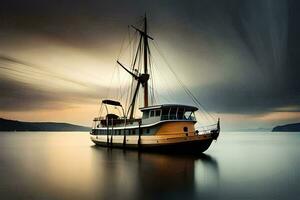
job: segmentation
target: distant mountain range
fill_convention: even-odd
[[[87,127],[66,123],[46,122],[27,122],[11,120],[0,118],[0,131],[89,131],[90,129],[91,128]]]
[[[81,126],[67,123],[47,122],[27,122],[21,121],[11,120],[0,118],[0,131],[89,131],[92,129],[89,127]],[[300,132],[300,123],[295,123],[293,124],[288,124],[274,127],[271,132]],[[272,130],[268,128],[254,128],[252,129],[245,129],[237,130],[235,131],[248,132],[266,132]]]
[[[272,130],[272,132],[300,132],[300,123],[295,123],[293,124],[288,124],[274,127]]]

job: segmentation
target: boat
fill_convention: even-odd
[[[147,19],[145,15],[142,20],[142,28],[138,28],[134,26],[130,27],[138,34],[138,44],[131,67],[129,69],[117,59],[117,64],[131,76],[134,84],[131,84],[130,102],[127,108],[119,101],[112,99],[103,99],[101,103],[100,113],[93,121],[93,126],[90,135],[90,139],[97,145],[110,148],[117,148],[132,149],[140,151],[172,152],[185,153],[201,153],[207,150],[210,146],[212,142],[218,138],[220,131],[220,119],[210,126],[197,131],[195,125],[197,122],[195,114],[199,109],[197,105],[201,105],[199,102],[185,86],[185,88],[191,96],[196,105],[184,105],[176,103],[172,104],[154,104],[149,103],[149,82],[151,74],[149,71],[150,63],[149,59],[150,55],[149,41],[154,39],[147,33]],[[135,112],[137,104],[137,97],[140,92],[143,97],[143,106],[139,107],[140,117],[135,117]],[[117,109],[119,113],[109,111],[109,107],[113,107],[113,111]],[[137,62],[138,58],[143,62]]]

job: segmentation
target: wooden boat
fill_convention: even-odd
[[[94,118],[92,131],[90,133],[91,140],[97,145],[106,147],[127,148],[139,150],[166,152],[193,153],[201,153],[208,149],[213,140],[217,140],[220,132],[220,123],[219,119],[213,126],[204,129],[200,131],[195,129],[196,120],[195,113],[198,109],[196,106],[183,105],[179,104],[171,104],[149,105],[148,91],[148,83],[150,76],[148,69],[149,65],[149,60],[150,49],[148,44],[148,40],[154,40],[147,32],[147,20],[145,16],[143,20],[144,24],[144,30],[132,26],[139,34],[139,42],[135,57],[131,69],[127,68],[117,60],[117,62],[125,71],[132,76],[133,80],[136,84],[131,97],[131,102],[127,110],[119,101],[108,99],[103,100],[101,106],[101,111],[105,110],[104,115]],[[137,96],[141,87],[143,88],[143,106],[139,109],[143,116],[139,118],[134,117],[135,108],[137,103]],[[143,58],[143,70],[141,67],[135,68],[136,61],[141,54]],[[108,107],[112,107],[121,109],[121,114],[110,113]],[[198,102],[194,96],[192,96],[194,102]]]

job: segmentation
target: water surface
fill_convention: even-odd
[[[203,156],[172,155],[147,153],[140,153],[133,151],[125,151],[118,149],[110,149],[94,146],[89,139],[88,133],[46,132],[0,132],[0,199],[7,199],[154,199],[286,199],[297,199],[300,195],[300,141],[300,133],[221,133],[218,141],[213,143],[209,150]]]

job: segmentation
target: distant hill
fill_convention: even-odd
[[[26,122],[11,120],[0,118],[0,131],[88,131],[91,129],[88,127],[80,126],[67,123],[46,122]]]
[[[280,126],[277,126],[272,129],[272,132],[300,132],[300,123],[296,123],[292,124],[288,124]]]

